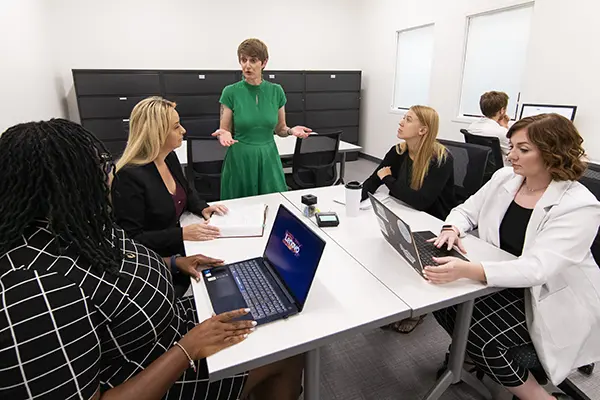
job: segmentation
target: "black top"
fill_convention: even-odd
[[[410,187],[413,162],[406,151],[399,155],[394,145],[388,152],[381,163],[374,172],[363,184],[362,200],[366,199],[369,193],[374,193],[382,183],[387,186],[391,195],[420,211],[424,211],[431,215],[440,219],[445,220],[451,209],[457,205],[454,190],[454,171],[452,155],[448,152],[445,161],[439,166],[437,160],[432,160],[427,174],[424,179],[421,189],[415,191]],[[386,166],[391,167],[391,175],[386,177],[382,180],[377,176],[377,171]]]
[[[513,200],[510,205],[505,214],[499,229],[500,244],[500,248],[518,257],[522,254],[527,226],[533,210],[524,208],[519,205]]]
[[[152,162],[141,166],[127,166],[118,171],[112,184],[112,200],[117,224],[123,228],[129,236],[155,251],[162,257],[167,257],[177,254],[185,255],[182,233],[172,195],[168,191],[155,164]],[[177,157],[173,151],[166,157],[165,162],[176,182],[184,188],[187,199],[185,210],[201,216],[202,210],[208,206],[206,202],[200,199],[195,191],[186,180]]]
[[[14,400],[35,399],[90,399],[99,388],[103,391],[123,383],[146,368],[199,322],[193,296],[175,300],[170,270],[156,253],[127,237],[122,229],[112,229],[113,243],[124,254],[118,275],[100,272],[83,259],[73,245],[62,249],[47,222],[39,221],[30,226],[9,251],[0,255],[0,370],[0,398]],[[205,360],[197,361],[198,373],[189,368],[178,379],[162,400],[223,399],[237,399],[243,389],[246,374],[216,382],[209,382]]]

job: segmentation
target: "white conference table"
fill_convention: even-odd
[[[384,238],[380,231],[379,225],[372,209],[360,210],[358,217],[346,217],[345,206],[334,201],[334,199],[344,199],[344,188],[339,186],[286,192],[281,194],[301,210],[301,196],[309,193],[317,196],[317,208],[321,211],[333,211],[337,213],[340,223],[338,227],[321,228],[323,232],[337,243],[395,294],[411,307],[412,312],[411,316],[417,316],[454,305],[459,305],[456,325],[454,330],[450,358],[447,371],[426,396],[428,400],[437,399],[453,383],[464,381],[486,397],[491,398],[488,390],[477,380],[463,370],[463,363],[474,299],[498,290],[473,281],[463,280],[444,285],[434,285],[426,281],[408,264]],[[386,204],[389,208],[406,222],[415,231],[429,230],[435,233],[440,231],[443,222],[426,213],[415,210],[390,197]],[[467,258],[473,261],[497,261],[515,259],[512,255],[469,234],[463,241],[467,251]],[[311,219],[316,227],[315,218]]]
[[[303,311],[296,316],[261,326],[243,342],[220,352],[207,359],[210,380],[217,380],[299,354],[307,353],[305,373],[305,400],[319,400],[319,348],[347,336],[369,330],[410,316],[412,310],[408,306],[315,225],[308,223],[309,227],[319,234],[327,243]],[[261,256],[279,205],[283,204],[295,214],[303,218],[300,212],[280,194],[273,194],[221,202],[230,206],[266,203],[269,207],[264,236],[256,238],[227,238],[204,242],[183,242],[188,255],[199,253],[223,259],[228,263]],[[192,281],[192,288],[200,321],[210,317],[213,310],[203,281],[198,282]]]
[[[280,158],[291,158],[294,153],[296,142],[296,138],[286,138],[274,135],[275,142],[277,146]],[[354,152],[362,150],[362,146],[355,145],[344,141],[340,141],[339,148],[339,152],[341,156],[340,165],[339,179],[337,183],[344,183],[346,155],[349,152]],[[185,139],[181,146],[174,150],[181,164],[186,166],[187,162],[187,142]]]

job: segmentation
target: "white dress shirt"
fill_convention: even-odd
[[[497,122],[487,117],[483,117],[471,124],[467,129],[471,133],[476,135],[494,137],[498,137],[503,157],[504,166],[510,166],[510,163],[506,160],[509,150],[509,140],[506,136],[508,129],[502,126]]]

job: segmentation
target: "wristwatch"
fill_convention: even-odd
[[[292,128],[288,128],[288,130],[286,132],[288,136],[290,136],[293,134],[291,132]]]
[[[179,270],[176,265],[176,259],[181,256],[178,254],[174,255],[173,254],[170,258],[170,265],[172,274],[178,274],[179,272]]]

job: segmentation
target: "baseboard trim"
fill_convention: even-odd
[[[382,159],[366,154],[362,152],[359,152],[359,157],[376,163],[379,164],[382,162]]]

